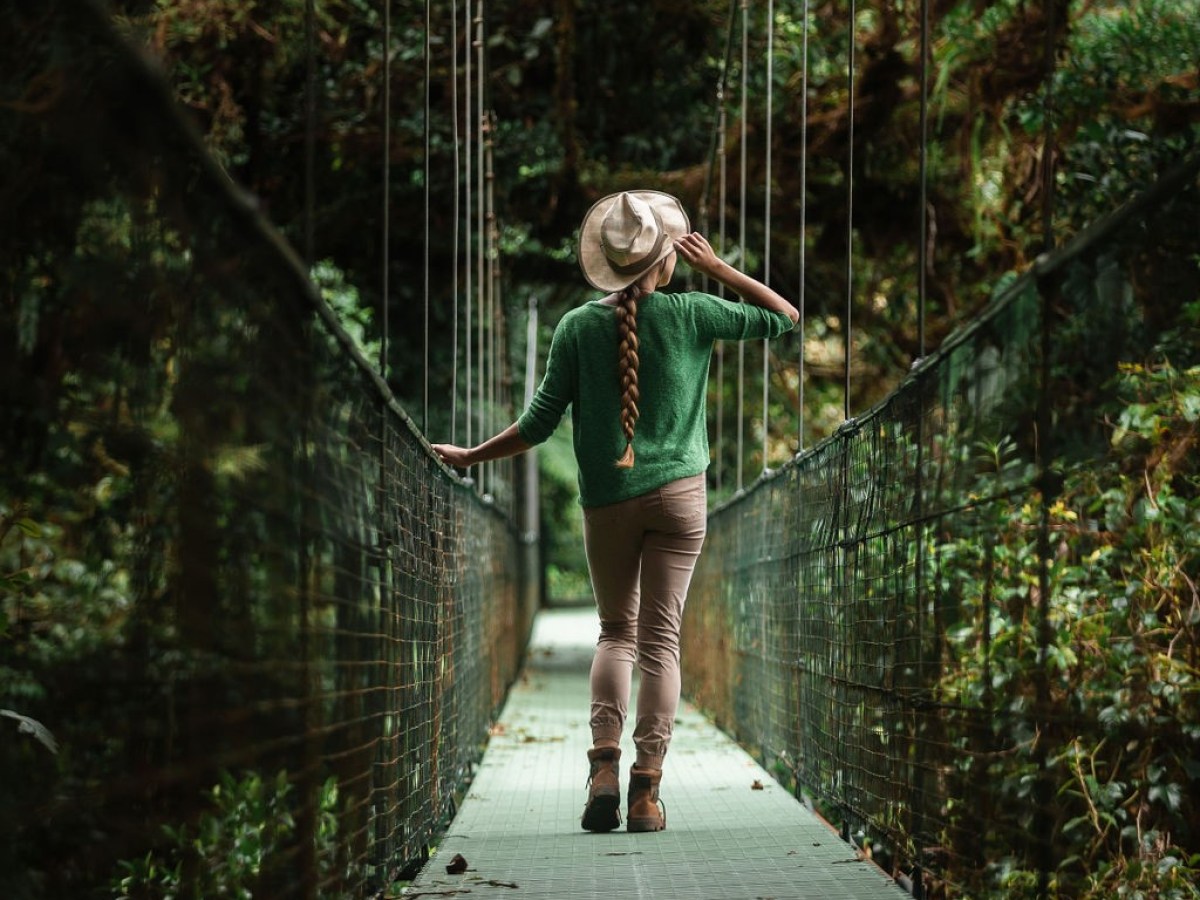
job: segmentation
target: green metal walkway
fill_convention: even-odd
[[[402,897],[485,897],[620,900],[626,898],[774,900],[900,900],[909,896],[872,863],[856,858],[855,851],[778,784],[739,747],[686,704],[682,707],[664,771],[662,794],[667,813],[667,830],[656,834],[586,833],[578,825],[585,794],[588,698],[587,671],[599,626],[594,610],[542,612],[537,620],[525,673],[513,689],[470,790],[440,847]],[[628,738],[621,767],[623,788],[634,751]],[[457,855],[466,861],[461,874],[447,873]]]

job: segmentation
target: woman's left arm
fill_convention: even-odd
[[[531,449],[531,445],[522,438],[518,430],[517,423],[513,423],[503,431],[473,448],[465,448],[447,444],[435,444],[431,447],[447,465],[465,468],[478,464],[517,455]]]

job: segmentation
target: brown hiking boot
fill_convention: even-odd
[[[588,797],[581,821],[582,829],[595,832],[606,832],[618,828],[621,821],[619,808],[620,804],[619,763],[621,751],[615,748],[600,748],[587,751],[591,770],[588,780]]]
[[[665,807],[659,797],[659,787],[662,774],[661,770],[642,768],[635,765],[631,770],[630,782],[628,795],[627,828],[628,832],[648,832],[665,830],[666,825]]]

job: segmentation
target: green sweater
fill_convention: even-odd
[[[707,378],[714,341],[772,338],[792,329],[788,316],[745,303],[733,303],[702,292],[667,294],[656,292],[642,298],[638,312],[640,413],[633,442],[636,458],[633,469],[618,468],[615,464],[625,450],[625,440],[621,427],[618,370],[618,336],[615,307],[594,300],[568,312],[556,328],[549,353],[546,374],[530,404],[516,423],[521,437],[533,446],[549,439],[569,405],[572,409],[574,451],[579,465],[580,503],[585,507],[602,506],[638,496],[674,480],[706,471],[709,461],[706,415]]]

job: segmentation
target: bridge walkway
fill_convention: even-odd
[[[545,611],[538,615],[526,666],[497,723],[475,778],[446,836],[403,897],[548,898],[555,900],[624,900],[630,898],[765,900],[897,900],[909,896],[871,862],[857,858],[854,849],[780,785],[744,751],[686,703],[681,708],[672,748],[665,765],[662,793],[667,812],[667,830],[650,834],[590,834],[579,829],[586,779],[588,684],[587,671],[599,626],[593,609]],[[627,736],[621,777],[624,785],[634,748]],[[447,872],[459,855],[467,867],[460,875]]]

